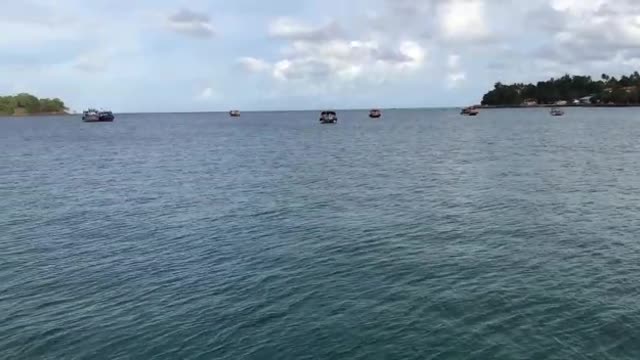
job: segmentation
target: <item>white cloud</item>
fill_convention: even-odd
[[[416,42],[412,41],[403,41],[400,45],[399,49],[399,53],[404,57],[403,61],[397,62],[397,65],[404,67],[413,68],[421,66],[424,62],[426,58],[426,51],[421,45]]]
[[[450,88],[455,88],[459,86],[460,84],[466,80],[466,73],[461,71],[457,71],[459,72],[455,72],[448,74],[447,79],[447,87]]]
[[[466,72],[462,69],[461,64],[461,57],[456,54],[450,54],[447,58],[447,62],[446,66],[448,70],[448,73],[446,79],[446,86],[451,89],[459,87],[466,79]]]
[[[0,38],[0,48],[4,47],[16,49],[24,47],[35,46],[41,46],[53,41],[62,42],[70,40],[74,40],[79,37],[74,26],[67,26],[57,27],[41,24],[37,24],[14,22],[0,20],[0,32],[3,34]]]
[[[292,65],[291,61],[284,59],[285,60],[281,60],[274,64],[273,69],[273,77],[279,80],[285,80],[288,78],[287,74]]]
[[[452,54],[448,56],[447,61],[447,66],[450,68],[458,68],[460,65],[460,56],[456,54]]]
[[[206,87],[198,94],[197,99],[200,100],[209,100],[214,98],[218,96],[217,95],[215,91],[210,87]]]
[[[615,0],[611,1],[597,0],[550,0],[546,7],[542,7],[535,12],[536,17],[548,18],[554,21],[548,26],[537,30],[550,39],[537,49],[534,54],[536,58],[560,64],[565,67],[574,66],[580,64],[590,67],[606,66],[614,67],[638,56],[636,49],[640,48],[640,2],[632,0]]]
[[[108,62],[104,54],[90,54],[86,55],[82,55],[74,62],[73,67],[79,70],[91,73],[100,72],[107,70]]]
[[[574,14],[580,14],[586,12],[591,12],[594,10],[599,8],[609,0],[550,0],[549,2],[552,8],[559,11],[568,11]]]
[[[269,35],[273,37],[291,40],[306,40],[313,41],[326,40],[338,38],[341,31],[339,26],[336,22],[332,22],[319,26],[314,27],[292,18],[283,17],[271,22],[268,29]]]
[[[494,81],[534,81],[571,72],[622,74],[635,70],[640,65],[640,0],[360,0],[347,2],[310,0],[295,10],[280,3],[256,6],[247,13],[246,5],[233,2],[215,7],[203,0],[187,6],[202,6],[202,11],[182,10],[167,2],[136,1],[22,0],[3,4],[0,23],[0,93],[11,91],[15,88],[63,97],[73,106],[82,107],[90,96],[76,90],[89,86],[114,102],[133,108],[145,104],[146,108],[157,106],[159,96],[171,101],[182,101],[182,108],[199,105],[209,107],[213,101],[196,103],[194,99],[219,99],[228,92],[238,92],[237,97],[266,106],[267,93],[279,88],[283,97],[299,95],[300,90],[314,87],[327,99],[326,86],[339,87],[341,91],[330,92],[334,96],[380,96],[401,98],[437,99],[445,88],[455,88],[457,92],[479,97]],[[172,31],[188,37],[208,39],[216,35],[217,28],[226,33],[218,41],[194,43],[166,32]],[[225,94],[217,94],[214,88],[207,85],[225,83]],[[146,89],[139,99],[132,96]],[[414,89],[426,89],[419,96]],[[105,19],[95,27],[96,19]],[[157,86],[164,82],[172,86]]]
[[[485,4],[483,0],[449,0],[441,4],[438,12],[441,34],[444,39],[448,41],[456,41],[469,42],[487,39],[490,34],[486,21],[487,15],[485,11]]]
[[[168,18],[168,24],[169,29],[182,34],[198,38],[211,38],[215,33],[210,17],[206,13],[201,13],[186,9],[181,9]]]
[[[279,18],[270,24],[269,35],[288,40],[287,45],[282,49],[279,59],[269,62],[263,59],[248,57],[240,59],[246,70],[253,72],[269,71],[274,79],[281,81],[300,81],[316,84],[323,81],[344,83],[356,80],[368,80],[378,82],[390,77],[404,74],[420,68],[425,64],[427,57],[427,49],[417,41],[409,40],[381,41],[372,37],[347,39],[340,36],[339,26],[322,25],[315,27],[298,20]]]
[[[243,57],[237,60],[247,71],[252,72],[261,72],[268,71],[272,66],[264,60],[252,57]]]

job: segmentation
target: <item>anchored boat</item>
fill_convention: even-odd
[[[369,117],[372,118],[380,118],[382,115],[381,111],[378,109],[372,109],[371,111],[370,109]]]
[[[231,110],[229,113],[230,116],[233,117],[240,117],[240,111],[238,110]]]
[[[550,111],[551,116],[562,116],[564,115],[564,111],[558,108],[552,108]]]
[[[336,124],[338,120],[337,115],[335,111],[323,111],[320,116],[320,120],[319,118],[320,123],[325,124]]]
[[[461,115],[470,116],[476,116],[479,114],[479,110],[477,107],[473,106],[470,107],[462,108]]]
[[[115,117],[111,111],[99,111],[95,109],[89,109],[83,112],[82,120],[85,122],[114,122]]]

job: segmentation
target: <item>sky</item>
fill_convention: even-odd
[[[122,112],[138,112],[314,109],[333,108],[448,107],[478,103],[495,82],[534,82],[567,73],[597,76],[604,72],[617,76],[633,72],[640,67],[640,1],[634,0],[189,0],[0,0],[0,94],[31,93],[40,97],[60,97],[75,112],[91,106]]]

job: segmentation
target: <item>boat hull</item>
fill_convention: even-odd
[[[479,110],[476,108],[472,107],[469,107],[462,109],[460,114],[462,115],[469,116],[476,116],[479,114]]]
[[[115,118],[114,116],[83,116],[82,120],[85,122],[113,122]]]
[[[111,111],[99,111],[91,109],[83,112],[82,120],[85,122],[114,122],[115,117]]]

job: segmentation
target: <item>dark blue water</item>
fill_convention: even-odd
[[[638,359],[640,355],[640,111],[633,109],[573,109],[563,118],[552,118],[543,110],[484,110],[478,118],[460,117],[456,110],[386,111],[382,120],[369,120],[364,112],[341,112],[338,126],[319,126],[316,112],[246,113],[236,121],[223,114],[121,115],[111,124],[84,124],[77,118],[0,119],[0,359]]]

